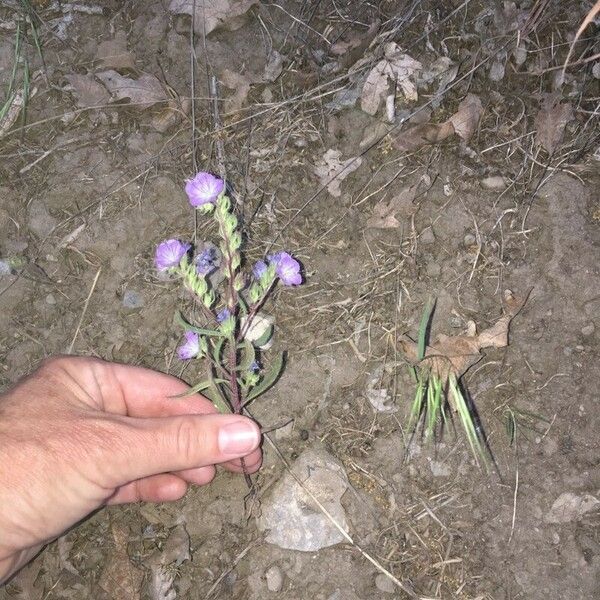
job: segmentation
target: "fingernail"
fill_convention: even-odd
[[[221,427],[218,436],[218,443],[220,451],[225,454],[234,455],[242,455],[248,453],[257,447],[260,441],[260,434],[257,426],[249,421],[239,421]]]

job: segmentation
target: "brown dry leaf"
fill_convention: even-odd
[[[536,140],[549,154],[553,153],[562,139],[566,125],[573,117],[573,108],[571,103],[557,103],[554,96],[548,96],[543,103],[541,108],[537,114],[534,121],[534,125],[536,129]]]
[[[168,101],[167,106],[154,116],[151,122],[151,125],[157,132],[164,133],[179,123],[190,114],[192,102],[190,98],[174,98]]]
[[[96,59],[100,62],[99,66],[104,69],[124,70],[126,71],[135,70],[135,60],[133,54],[127,50],[127,38],[125,32],[120,31],[116,33],[113,39],[102,42],[98,46],[96,54]]]
[[[390,94],[390,80],[396,89],[400,88],[408,101],[416,101],[418,97],[417,90],[414,80],[422,69],[422,64],[399,50],[397,44],[391,42],[385,45],[384,58],[378,62],[368,75],[361,93],[361,109],[368,114],[375,115],[381,103],[382,99]]]
[[[147,73],[142,75],[137,79],[134,79],[122,76],[114,70],[108,70],[96,74],[116,100],[129,99],[131,104],[142,110],[146,109],[156,104],[168,100],[168,97],[160,81],[153,75]]]
[[[508,345],[508,334],[510,322],[522,308],[529,295],[529,291],[524,297],[517,297],[509,290],[505,290],[505,315],[498,320],[494,325],[477,335],[475,324],[470,321],[466,335],[452,336],[438,335],[434,343],[426,348],[425,357],[419,364],[418,357],[418,345],[407,336],[400,336],[398,340],[399,347],[409,362],[415,365],[428,366],[433,374],[437,375],[445,383],[451,373],[458,379],[472,366],[482,358],[481,350],[490,347],[500,348]]]
[[[272,50],[269,54],[267,58],[267,63],[265,66],[263,73],[263,80],[269,82],[274,82],[280,75],[283,69],[283,57],[277,50]]]
[[[477,128],[483,112],[483,107],[480,98],[473,94],[468,94],[459,105],[457,112],[448,120],[453,126],[455,131],[464,141],[468,141],[473,135]]]
[[[399,227],[401,223],[397,220],[397,216],[407,217],[414,213],[415,209],[413,202],[416,195],[418,184],[403,189],[398,194],[388,201],[383,200],[377,203],[373,209],[373,212],[367,221],[367,227],[378,228],[382,229]]]
[[[404,131],[400,131],[394,139],[394,144],[397,149],[404,151],[413,151],[423,146],[438,143],[444,140],[455,133],[453,126],[448,120],[440,124],[430,123],[425,123],[413,126]]]
[[[359,168],[362,163],[362,157],[350,158],[346,160],[341,160],[341,151],[329,149],[324,155],[321,161],[316,164],[313,171],[319,179],[321,185],[326,185],[329,192],[333,197],[341,197],[341,182],[352,172]]]
[[[129,530],[122,525],[114,523],[110,526],[114,542],[114,550],[108,558],[97,584],[114,600],[134,600],[140,598],[140,589],[143,573],[132,564],[127,553],[127,545],[129,537]]]
[[[253,6],[258,5],[258,0],[205,0],[201,2],[194,2],[194,0],[172,0],[168,10],[174,14],[185,14],[193,16],[195,7],[194,30],[197,35],[209,34],[220,27],[233,32],[243,26],[246,21],[248,12]]]
[[[237,111],[242,107],[246,100],[250,90],[251,84],[255,83],[255,78],[248,74],[242,75],[225,68],[220,77],[220,82],[229,89],[234,90],[233,94],[225,99],[224,104],[224,111],[226,114]]]
[[[77,100],[76,105],[81,108],[86,108],[95,106],[99,107],[108,103],[112,98],[105,87],[97,81],[91,75],[69,74],[64,77],[69,84],[68,91],[74,94]]]
[[[376,36],[381,24],[381,20],[377,20],[368,28],[367,32],[357,33],[350,35],[347,41],[339,41],[331,45],[329,50],[331,54],[341,57],[339,65],[343,68],[347,68],[354,64],[358,59],[362,57],[369,46]]]

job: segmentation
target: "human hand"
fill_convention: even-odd
[[[179,499],[185,494],[189,483],[204,485],[215,477],[215,464],[221,464],[230,471],[242,473],[241,456],[247,472],[255,472],[261,465],[260,431],[255,422],[243,416],[218,414],[212,403],[199,395],[180,398],[172,397],[188,391],[188,386],[176,378],[146,369],[79,357],[63,357],[48,360],[36,371],[0,397],[0,584],[38,552],[43,545],[102,505],[141,501],[161,502]]]

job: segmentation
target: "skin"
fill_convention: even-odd
[[[79,357],[49,359],[36,371],[0,397],[0,585],[36,555],[43,546],[101,506],[139,501],[162,502],[181,499],[190,484],[205,485],[214,479],[217,463],[232,472],[242,473],[240,457],[244,458],[247,472],[255,472],[261,466],[260,431],[255,422],[243,416],[218,414],[212,403],[200,395],[173,397],[187,392],[189,387],[176,378],[146,369]]]

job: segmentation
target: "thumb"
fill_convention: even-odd
[[[260,429],[254,421],[241,415],[209,414],[211,415],[186,415],[144,419],[125,418],[126,431],[122,433],[119,455],[112,463],[108,476],[113,481],[107,482],[110,487],[117,487],[134,480],[161,473],[179,471],[217,464],[248,455],[259,446],[261,439]]]

